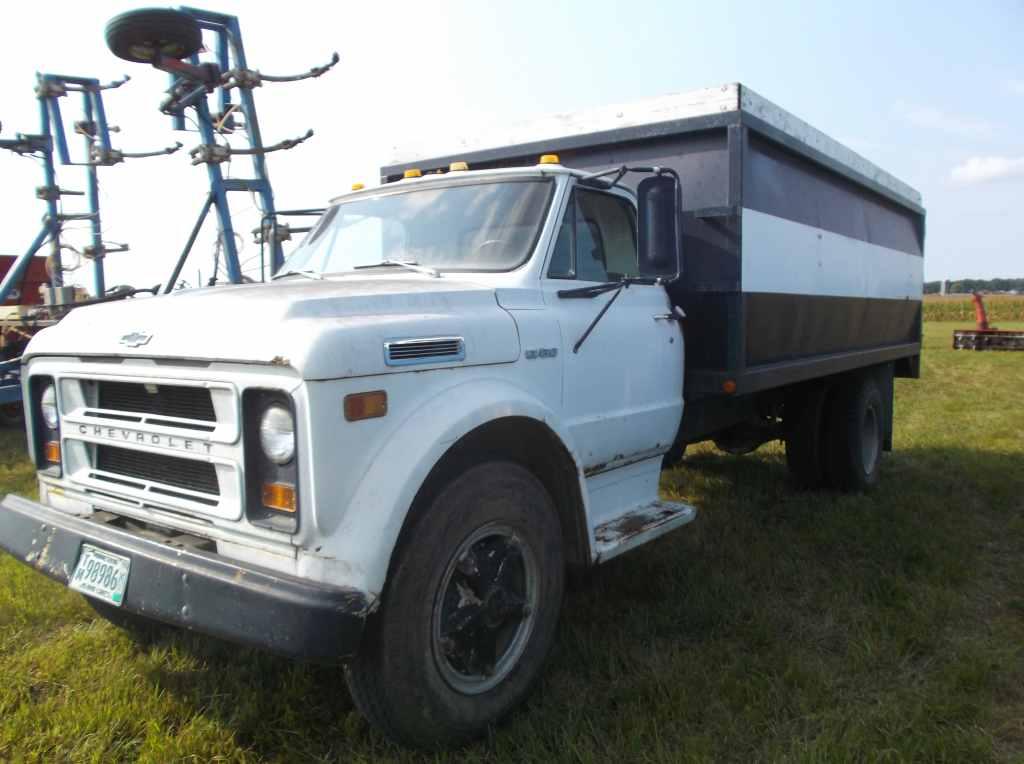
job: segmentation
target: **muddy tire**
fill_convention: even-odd
[[[796,487],[807,490],[822,488],[826,482],[826,458],[823,440],[827,410],[827,389],[822,385],[813,385],[790,393],[785,404],[784,429],[786,461],[791,480]]]
[[[884,433],[885,409],[880,391],[873,377],[866,373],[852,376],[837,387],[829,402],[826,438],[826,473],[830,487],[845,492],[867,491],[874,487],[879,479]]]
[[[110,20],[106,26],[105,37],[109,49],[119,58],[136,63],[151,63],[161,55],[181,60],[199,52],[203,46],[201,29],[195,18],[181,11],[161,8],[150,8],[123,13]]]
[[[455,746],[481,735],[524,700],[540,673],[553,642],[564,591],[565,565],[560,523],[553,502],[541,482],[519,464],[495,460],[472,467],[448,483],[424,511],[418,511],[406,527],[394,555],[380,610],[369,621],[360,652],[346,668],[347,681],[356,706],[385,736],[404,745],[432,749]]]

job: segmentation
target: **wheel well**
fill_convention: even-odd
[[[552,498],[559,515],[565,547],[565,556],[570,569],[579,570],[590,564],[589,534],[579,484],[577,467],[572,457],[556,434],[542,422],[526,417],[507,417],[487,422],[463,436],[453,444],[433,468],[418,492],[406,523],[407,528],[419,509],[429,506],[436,495],[456,476],[472,465],[491,460],[504,459],[521,464],[540,480]]]

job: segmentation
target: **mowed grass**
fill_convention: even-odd
[[[882,486],[868,497],[796,492],[787,486],[782,448],[775,444],[747,457],[730,457],[702,447],[663,480],[664,493],[694,502],[701,511],[693,525],[606,565],[570,593],[550,666],[530,702],[484,741],[456,753],[427,757],[392,747],[356,714],[338,668],[301,665],[196,636],[171,634],[142,645],[94,616],[81,599],[6,556],[0,560],[0,760],[59,761],[698,761],[1024,761],[1024,353],[951,352],[951,324],[927,324],[922,379],[897,381],[896,451],[885,459]],[[0,484],[7,489],[32,494],[33,472],[21,457],[21,434],[5,433]]]

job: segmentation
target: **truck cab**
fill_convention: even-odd
[[[473,697],[509,683],[527,654],[550,640],[566,567],[586,568],[693,519],[693,507],[658,500],[660,463],[676,437],[683,409],[683,333],[664,286],[676,267],[663,276],[644,271],[638,255],[637,197],[625,188],[597,183],[547,157],[538,166],[411,177],[376,188],[356,190],[335,200],[271,282],[183,292],[160,298],[82,308],[34,339],[25,356],[30,449],[39,467],[40,502],[8,496],[0,522],[6,549],[87,595],[102,613],[156,620],[307,658],[348,658],[360,653],[366,622],[381,623],[385,593],[405,558],[432,554],[426,568],[456,565],[433,585],[428,641],[439,651],[435,668],[456,695]],[[424,526],[451,511],[445,496],[466,483],[495,518],[482,526],[470,510],[441,546],[420,539]],[[206,326],[213,314],[224,329],[212,333]]]

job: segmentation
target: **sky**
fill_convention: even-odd
[[[1024,3],[1014,0],[965,3],[887,2],[608,2],[461,2],[369,3],[292,1],[286,4],[218,0],[202,7],[239,16],[249,65],[268,74],[292,74],[325,62],[337,50],[342,62],[321,79],[288,85],[266,84],[255,93],[265,144],[316,130],[309,143],[268,158],[278,209],[321,206],[356,182],[376,184],[380,166],[411,146],[446,146],[497,125],[739,81],[818,128],[921,191],[927,212],[925,279],[1024,277],[1024,48]],[[103,95],[109,121],[122,129],[113,136],[114,147],[127,151],[151,150],[181,141],[186,148],[174,156],[130,161],[99,170],[105,240],[128,243],[132,251],[107,258],[107,284],[151,285],[166,280],[206,195],[205,168],[191,166],[186,151],[200,142],[194,133],[175,133],[158,108],[168,81],[163,73],[115,58],[102,37],[108,19],[138,3],[96,0],[90,3],[49,2],[38,23],[8,19],[0,32],[0,139],[39,130],[33,87],[37,70],[111,80],[128,73],[132,81]],[[43,175],[37,161],[0,151],[0,254],[19,254],[37,234],[45,205],[33,197]],[[259,212],[248,195],[234,194],[235,228],[245,234],[240,257],[247,273],[258,272],[258,249],[248,232],[259,223]],[[193,285],[211,276],[216,232],[211,216],[181,277]],[[73,149],[81,152],[80,138],[70,131],[79,106],[78,97],[61,100]],[[84,190],[84,175],[79,168],[57,169],[62,188]],[[248,161],[236,157],[228,170],[235,178],[249,175]],[[85,263],[68,279],[91,286],[90,264]],[[88,244],[85,230],[69,231],[71,244]],[[85,202],[67,196],[65,210],[81,209]]]

